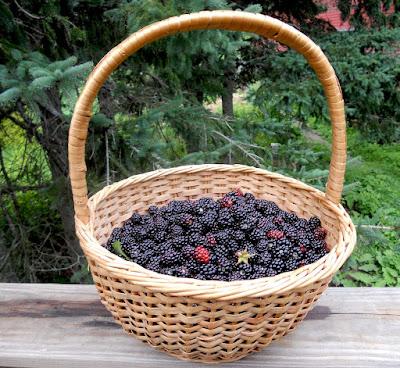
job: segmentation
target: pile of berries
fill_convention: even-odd
[[[115,228],[105,246],[110,251],[120,256],[133,261],[150,270],[169,275],[199,279],[231,281],[273,276],[283,272],[294,270],[304,265],[315,262],[327,253],[326,232],[317,216],[309,219],[299,218],[296,214],[283,211],[273,202],[262,199],[257,199],[250,193],[244,193],[238,189],[225,195],[221,199],[203,198],[193,201],[187,200],[179,201],[175,200],[162,207],[150,206],[146,215],[135,213],[119,228]]]

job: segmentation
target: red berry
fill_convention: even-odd
[[[233,203],[233,200],[231,198],[227,197],[223,197],[221,201],[221,207],[224,207],[228,208],[232,207]]]
[[[314,233],[315,237],[316,238],[320,240],[324,240],[326,237],[327,233],[326,229],[325,229],[321,227],[317,227],[319,228],[315,229]]]
[[[302,244],[300,244],[300,251],[303,253],[307,252],[306,251],[306,247]]]
[[[281,239],[285,236],[283,232],[279,230],[272,230],[268,231],[266,235],[267,235],[267,237],[274,239]]]
[[[209,263],[210,258],[210,254],[208,250],[202,246],[197,246],[195,249],[194,254],[194,258],[198,261],[205,264]]]
[[[235,191],[235,194],[240,197],[243,197],[244,195],[241,189],[239,188],[238,187]]]

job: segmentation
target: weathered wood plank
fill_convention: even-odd
[[[91,367],[101,368],[126,367],[201,367],[202,365],[177,360],[155,350],[125,334],[120,327],[113,322],[108,313],[100,303],[94,287],[90,285],[64,285],[0,284],[0,367],[59,367],[84,368]],[[400,288],[330,288],[307,318],[296,331],[262,351],[237,362],[224,364],[223,367],[327,367],[400,367]]]

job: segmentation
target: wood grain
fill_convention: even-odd
[[[93,285],[0,284],[0,367],[53,367],[57,368],[66,367],[76,368],[80,367],[113,368],[136,367],[199,367],[204,365],[181,361],[159,352],[125,334],[119,326],[115,323],[101,304]],[[329,288],[318,304],[296,331],[262,351],[234,363],[225,363],[222,367],[283,367],[400,367],[400,288]]]

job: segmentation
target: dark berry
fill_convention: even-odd
[[[321,223],[320,219],[314,216],[315,217],[311,217],[308,221],[308,225],[311,230],[318,229],[316,228],[321,227]]]
[[[327,233],[326,229],[322,228],[323,227],[319,227],[314,230],[314,235],[316,239],[321,240],[325,239],[327,234]]]
[[[231,281],[274,276],[282,272],[292,271],[302,266],[315,262],[330,251],[326,241],[327,232],[321,225],[321,221],[315,216],[308,220],[280,209],[274,202],[263,199],[256,199],[252,193],[243,194],[239,188],[228,193],[218,200],[206,197],[195,201],[187,200],[173,200],[163,206],[150,206],[146,214],[135,213],[118,228],[113,230],[104,247],[115,254],[128,259],[153,271],[179,277],[189,277],[204,280],[220,280]]]

